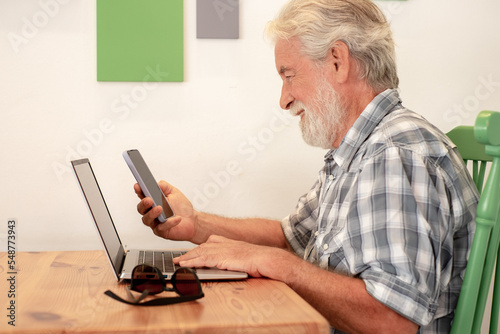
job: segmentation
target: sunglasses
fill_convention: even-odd
[[[123,299],[108,289],[105,293],[106,295],[121,302],[132,305],[145,306],[154,306],[167,305],[196,300],[201,298],[205,295],[202,290],[200,282],[196,274],[192,269],[184,267],[178,268],[172,276],[171,280],[172,288],[167,287],[166,281],[163,275],[159,269],[153,266],[146,264],[142,264],[135,267],[132,272],[132,276],[130,286],[127,286],[127,290],[130,300]],[[164,291],[174,291],[180,296],[153,299],[148,301],[140,302],[149,295],[155,295]],[[139,297],[134,297],[130,290],[142,293]]]

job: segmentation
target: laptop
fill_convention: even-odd
[[[87,158],[71,161],[72,166],[83,194],[104,246],[106,253],[116,277],[118,281],[126,280],[130,279],[133,268],[137,265],[146,263],[157,267],[162,271],[165,278],[170,279],[178,265],[173,264],[172,259],[182,254],[180,250],[125,250],[108,209],[89,160]],[[224,270],[215,268],[196,268],[196,273],[200,280],[231,280],[244,279],[248,277],[246,273],[235,271]]]

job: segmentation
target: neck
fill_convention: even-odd
[[[377,92],[370,87],[363,81],[358,81],[358,83],[341,93],[341,98],[344,104],[345,110],[345,118],[342,129],[339,132],[333,145],[334,148],[338,148],[343,139],[349,130],[353,125],[357,119],[365,109],[366,107],[380,92]]]

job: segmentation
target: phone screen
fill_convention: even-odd
[[[162,222],[174,215],[173,211],[167,200],[158,185],[150,170],[138,150],[127,150],[123,155],[125,159],[141,188],[145,196],[152,198],[156,206],[160,204],[163,208],[163,212],[158,219]]]

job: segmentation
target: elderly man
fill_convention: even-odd
[[[200,245],[176,260],[182,266],[208,266],[245,271],[252,276],[263,276],[282,281],[289,285],[328,319],[334,332],[363,333],[447,333],[450,329],[472,239],[478,194],[457,150],[444,134],[421,117],[403,107],[396,89],[398,85],[392,36],[388,24],[379,9],[370,0],[298,0],[289,2],[267,29],[275,44],[275,58],[277,70],[283,81],[280,106],[299,117],[304,139],[309,144],[330,149],[318,179],[310,191],[300,198],[294,211],[280,222],[266,219],[231,219],[196,211],[179,190],[163,181],[159,183],[177,215],[161,225],[155,219],[161,211],[160,207],[152,207],[152,200],[144,197],[137,184],[134,189],[142,199],[138,205],[144,223],[152,228],[156,235],[173,240],[188,240]]]

